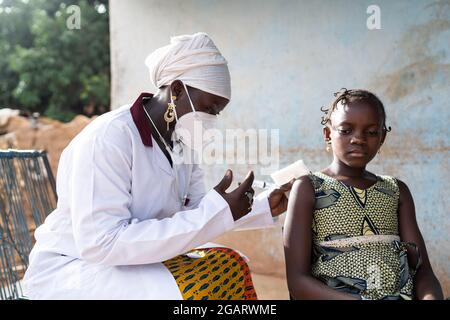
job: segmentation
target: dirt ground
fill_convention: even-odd
[[[259,300],[289,300],[289,296],[286,279],[282,277],[271,275],[267,275],[255,273],[252,273],[252,277],[255,289]]]

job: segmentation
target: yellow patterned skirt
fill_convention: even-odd
[[[180,255],[163,262],[172,274],[177,283],[184,300],[257,300],[257,296],[253,284],[249,268],[247,264],[238,252],[228,248],[218,247],[214,248],[197,249],[192,251],[185,255]]]

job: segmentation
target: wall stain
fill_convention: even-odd
[[[416,94],[430,87],[434,82],[434,77],[440,72],[446,81],[450,80],[450,64],[440,62],[442,57],[435,53],[430,52],[430,43],[442,33],[450,30],[450,1],[440,1],[426,7],[435,9],[435,13],[438,17],[423,24],[414,26],[408,29],[404,34],[399,43],[398,48],[400,52],[395,53],[395,57],[401,56],[403,61],[409,61],[409,64],[394,71],[377,77],[373,82],[371,87],[379,88],[376,92],[380,92],[394,103],[412,94]]]

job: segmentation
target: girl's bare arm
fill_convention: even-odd
[[[428,256],[425,244],[417,223],[416,219],[414,203],[412,196],[406,184],[398,179],[398,183],[400,191],[400,197],[398,213],[399,217],[399,228],[401,240],[404,242],[412,242],[418,246],[422,261],[422,264],[414,278],[415,294],[416,298],[421,300],[436,299],[443,299],[443,293],[440,285],[432,269]],[[409,266],[416,265],[417,259],[416,253],[409,249],[408,254]]]
[[[295,182],[290,193],[287,214],[284,227],[284,246],[288,284],[289,289],[291,296],[295,299],[324,299],[357,300],[358,298],[354,296],[334,290],[315,278],[311,274],[311,251],[312,241],[311,232],[312,220],[315,203],[314,189],[306,175]]]

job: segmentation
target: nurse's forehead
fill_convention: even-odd
[[[378,125],[381,121],[381,116],[377,108],[367,103],[361,102],[356,102],[346,105],[339,104],[336,108],[331,115],[331,122],[335,125],[342,123],[351,123],[369,125]]]

